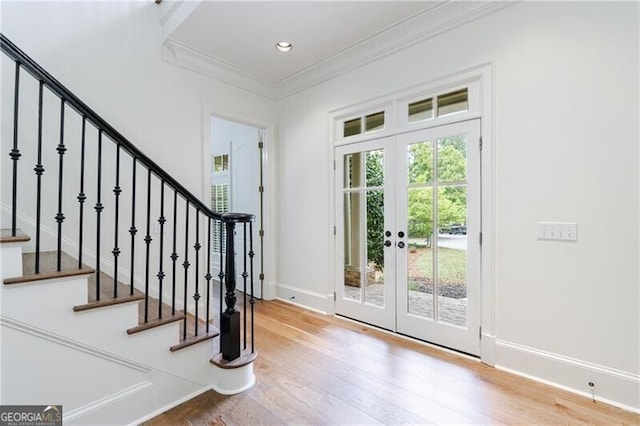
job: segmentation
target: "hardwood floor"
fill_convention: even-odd
[[[149,421],[145,425],[188,425],[377,424],[640,424],[640,416],[486,366],[475,360],[442,351],[353,322],[308,311],[280,301],[259,302],[255,306],[255,322],[256,344],[259,354],[254,366],[256,382],[253,388],[238,395],[224,396],[209,391]]]

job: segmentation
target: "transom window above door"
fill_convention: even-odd
[[[384,110],[362,116],[349,119],[343,122],[343,137],[347,138],[347,137],[359,135],[366,133],[376,132],[385,128],[385,112]]]
[[[408,121],[413,122],[426,120],[460,112],[467,111],[468,107],[468,90],[465,86],[465,88],[440,95],[416,101],[408,104],[407,111]]]
[[[387,136],[407,131],[412,131],[422,128],[427,128],[480,117],[480,85],[478,81],[465,81],[467,82],[442,86],[438,89],[408,90],[360,106],[346,109],[333,115],[334,133],[334,145],[348,144]]]

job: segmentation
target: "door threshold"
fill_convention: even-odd
[[[394,331],[380,327],[361,321],[339,314],[334,314],[334,316],[348,321],[355,324],[362,325],[375,330],[380,331],[386,334],[398,337],[408,341],[419,343],[427,347],[435,349],[453,355],[461,356],[466,359],[481,362],[480,356],[473,355],[468,353],[443,346]]]

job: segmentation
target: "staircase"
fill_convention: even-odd
[[[2,127],[2,152],[9,153],[9,161],[2,160],[2,191],[0,245],[0,319],[1,333],[0,405],[62,405],[64,424],[130,424],[145,420],[210,388],[225,395],[241,392],[254,384],[252,364],[257,354],[253,338],[253,215],[215,213],[0,33],[3,56]],[[236,309],[236,280],[243,284],[240,311]],[[235,247],[234,233],[245,235],[242,247]]]

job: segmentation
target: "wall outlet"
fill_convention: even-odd
[[[573,241],[577,241],[577,223],[545,222],[538,222],[538,240],[550,240]]]

